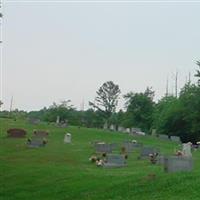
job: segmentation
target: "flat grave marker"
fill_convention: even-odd
[[[23,129],[17,128],[14,128],[7,130],[7,136],[11,138],[24,138],[26,135],[27,134],[25,130]]]
[[[103,166],[103,167],[108,168],[123,167],[127,166],[126,165],[126,161],[123,155],[117,154],[108,154],[107,157],[106,161]]]

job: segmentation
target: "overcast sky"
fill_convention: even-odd
[[[156,93],[156,99],[161,98],[165,92],[167,76],[169,80],[169,91],[174,92],[174,75],[177,69],[179,87],[182,87],[190,71],[194,82],[193,74],[197,68],[195,61],[200,59],[200,3],[132,3],[118,3],[114,2],[106,3],[90,3],[86,2],[66,3],[62,2],[52,3],[8,2],[4,4],[3,12],[4,16],[3,27],[3,48],[3,65],[1,73],[1,91],[4,104],[2,109],[9,109],[11,99],[13,95],[13,108],[28,110],[38,110],[55,102],[70,99],[79,110],[83,99],[87,109],[89,100],[94,100],[96,90],[106,81],[111,80],[118,84],[123,94],[130,91],[137,92],[143,92],[147,86],[152,86]],[[123,105],[122,99],[119,106]]]

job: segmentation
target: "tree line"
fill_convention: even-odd
[[[116,111],[120,94],[121,92],[119,86],[111,81],[104,83],[97,91],[94,101],[89,102],[90,108],[85,111],[79,111],[72,105],[70,100],[59,102],[61,103],[54,103],[47,108],[45,106],[42,110],[28,112],[15,110],[10,113],[7,111],[1,111],[0,116],[3,117],[8,116],[16,118],[25,118],[27,117],[40,119],[47,122],[56,122],[57,116],[63,121],[67,120],[70,125],[90,127],[103,128],[104,124],[110,125],[113,124],[117,127],[121,126],[127,128],[133,128],[131,127],[139,128],[143,131],[150,134],[154,128],[158,132],[156,133],[162,134],[179,136],[184,143],[190,141],[194,143],[200,140],[200,64],[200,60],[197,64],[199,68],[196,72],[195,76],[199,79],[196,85],[188,81],[181,90],[178,96],[169,95],[167,94],[157,102],[154,101],[154,96],[155,92],[148,86],[144,92],[137,93],[131,92],[124,95],[125,103],[125,110]]]

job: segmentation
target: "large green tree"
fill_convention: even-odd
[[[118,102],[119,97],[120,93],[120,90],[118,85],[113,83],[112,81],[110,81],[103,83],[103,84],[98,90],[96,93],[97,95],[94,102],[89,102],[89,103],[93,108],[98,110],[106,121],[111,117],[113,113],[115,113]]]
[[[145,92],[143,93],[133,93],[131,92],[125,95],[124,97],[126,100],[127,113],[126,114],[127,119],[126,122],[127,127],[138,127],[147,132],[149,131],[152,125],[153,120],[154,102],[153,103],[154,92],[151,88],[147,88]]]

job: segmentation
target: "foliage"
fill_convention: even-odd
[[[95,99],[95,103],[89,102],[92,107],[96,109],[100,112],[102,113],[102,117],[103,117],[107,120],[109,119],[116,110],[116,109],[118,102],[120,91],[119,86],[115,84],[111,81],[108,81],[103,84],[96,93],[97,93],[97,97]]]
[[[124,96],[125,100],[126,98],[127,114],[126,113],[127,120],[127,127],[139,127],[143,130],[148,132],[150,129],[152,125],[153,119],[154,104],[153,100],[154,92],[149,88],[148,87],[144,93],[135,93],[135,94],[131,92]]]

